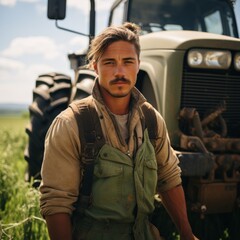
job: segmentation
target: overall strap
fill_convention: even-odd
[[[70,104],[75,116],[78,126],[79,135],[81,144],[81,150],[83,169],[83,178],[81,186],[80,191],[81,198],[85,199],[84,201],[84,205],[89,203],[89,199],[92,191],[92,186],[94,166],[94,162],[96,158],[101,147],[105,144],[105,140],[103,135],[99,118],[91,97],[87,97],[87,98],[80,100],[75,101]]]
[[[156,140],[158,137],[158,128],[157,119],[156,115],[155,110],[146,104],[143,104],[141,107],[144,117],[144,119],[142,125],[143,127],[148,129],[149,138],[154,148],[155,148],[156,144]]]

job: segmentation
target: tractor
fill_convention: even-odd
[[[234,11],[234,1],[225,0],[116,0],[110,9],[108,25],[118,25],[128,21],[138,24],[141,28],[140,44],[141,48],[141,63],[136,85],[146,98],[162,115],[166,122],[172,146],[178,156],[182,173],[182,182],[186,198],[189,217],[191,225],[196,236],[203,240],[229,239],[234,240],[240,239],[240,113],[239,109],[240,101],[240,43]],[[69,76],[55,72],[42,74],[37,77],[35,87],[33,91],[33,101],[29,107],[30,117],[29,125],[25,128],[29,139],[25,151],[25,158],[28,163],[28,179],[41,179],[40,172],[43,156],[45,135],[54,118],[74,100],[84,98],[90,94],[96,74],[87,67],[86,55],[88,48],[80,53],[70,53],[68,57],[75,76],[73,81]],[[153,215],[152,220],[166,240],[176,239],[176,229],[161,204],[161,199],[156,195],[156,209]],[[66,0],[48,0],[48,18],[54,20],[58,28],[76,33],[80,33],[60,26],[57,21],[66,18]],[[81,34],[87,36],[90,43],[95,34],[95,0],[90,0],[89,27],[89,34]],[[34,182],[36,186],[39,181]]]

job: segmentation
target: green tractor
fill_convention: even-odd
[[[190,221],[194,232],[202,240],[230,239],[235,240],[240,239],[240,115],[239,107],[240,103],[240,44],[234,12],[234,1],[225,0],[116,0],[111,7],[108,25],[118,25],[126,21],[130,21],[139,24],[143,30],[140,37],[141,49],[141,63],[136,86],[148,100],[163,116],[167,125],[172,145],[179,158]],[[73,81],[69,76],[57,73],[49,73],[38,76],[33,93],[33,103],[29,106],[30,116],[30,123],[26,130],[29,137],[29,141],[25,151],[25,158],[28,163],[28,179],[41,179],[40,172],[43,156],[45,135],[53,119],[74,100],[85,97],[90,94],[95,77],[95,73],[86,67],[86,50],[79,54],[68,54],[71,66],[75,73],[75,77]],[[162,206],[159,198],[156,207],[152,220],[160,230],[162,235],[168,240],[174,239],[174,226]],[[65,19],[66,5],[66,0],[48,0],[48,18],[54,19],[58,28],[76,33],[76,31],[58,26],[58,20]],[[91,5],[88,37],[90,42],[95,33],[95,0],[90,0]]]

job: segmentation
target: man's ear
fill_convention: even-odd
[[[97,63],[95,61],[93,64],[93,67],[96,73],[98,74],[98,70]]]

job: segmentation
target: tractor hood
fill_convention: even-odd
[[[168,49],[181,50],[185,50],[194,47],[217,48],[224,48],[235,50],[240,50],[240,39],[235,38],[227,36],[209,33],[204,32],[192,31],[160,31],[162,32],[157,32],[144,35],[140,37],[141,50]]]

